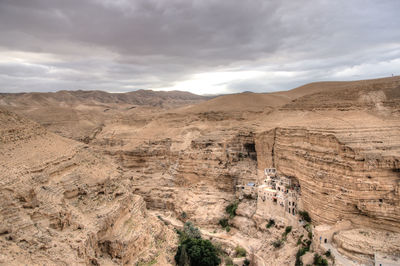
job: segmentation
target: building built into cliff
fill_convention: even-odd
[[[296,217],[298,211],[298,207],[300,196],[300,186],[298,182],[295,178],[278,175],[275,168],[268,168],[264,170],[265,176],[263,184],[258,187],[258,201],[257,203],[260,208],[265,209],[269,211],[269,213],[276,213],[281,214],[282,217],[285,218],[289,215]]]
[[[265,218],[273,218],[284,222],[293,224],[298,222],[298,210],[301,204],[300,197],[301,199],[301,192],[299,183],[296,178],[283,176],[284,175],[278,175],[276,168],[266,168],[264,171],[264,177],[260,184],[256,182],[249,182],[246,184],[241,184],[236,186],[236,195],[239,199],[248,198],[252,198],[257,200],[257,209]]]

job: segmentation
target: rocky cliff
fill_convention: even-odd
[[[140,196],[132,194],[116,165],[88,147],[71,140],[65,139],[48,132],[36,124],[5,111],[0,111],[0,120],[2,124],[0,150],[0,196],[1,200],[0,211],[0,264],[15,265],[28,264],[32,265],[55,264],[68,264],[108,265],[135,264],[139,262],[157,262],[166,265],[173,263],[174,249],[176,245],[176,234],[155,217],[147,213],[145,203]]]
[[[165,139],[145,143],[134,148],[116,148],[114,152],[108,153],[120,163],[125,177],[131,180],[132,189],[143,196],[149,208],[173,212],[178,216],[184,212],[192,220],[199,224],[216,224],[225,212],[224,207],[234,200],[234,193],[236,184],[257,180],[255,146],[253,133],[237,132],[233,131],[221,132],[213,132],[191,133],[192,138],[185,140]]]
[[[262,169],[273,165],[283,175],[296,177],[300,181],[302,198],[305,210],[309,212],[315,224],[333,224],[340,220],[351,220],[354,224],[400,232],[400,182],[398,148],[398,138],[399,128],[394,127],[386,128],[369,128],[325,130],[298,128],[279,128],[260,134],[256,139],[256,147],[258,158],[258,167]]]

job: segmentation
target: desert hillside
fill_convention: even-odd
[[[0,94],[1,194],[0,263],[20,264],[27,261],[33,264],[89,264],[172,265],[177,246],[177,237],[172,228],[182,228],[184,222],[190,221],[200,228],[202,236],[218,244],[223,252],[223,261],[237,256],[236,246],[244,247],[247,257],[259,265],[294,265],[299,248],[307,248],[306,254],[301,255],[304,264],[312,263],[314,254],[324,254],[329,249],[333,255],[327,258],[329,264],[346,265],[357,263],[372,264],[379,255],[395,260],[400,251],[400,76],[382,79],[345,82],[317,82],[287,91],[272,93],[245,93],[225,95],[210,99],[186,93],[141,91],[122,94],[112,94],[96,91],[12,94]],[[226,206],[236,204],[236,215],[227,215]],[[276,169],[276,176],[267,174],[264,169]],[[243,259],[236,258],[234,263],[243,263]],[[224,218],[228,226],[220,226]],[[306,212],[310,219],[304,218]]]
[[[4,110],[0,108],[0,119],[1,123],[0,138],[1,203],[0,212],[0,264],[9,265],[56,265],[85,264],[89,265],[134,264],[156,259],[163,264],[171,263],[173,259],[173,250],[176,239],[175,233],[154,216],[148,214],[143,198],[132,193],[122,176],[118,165],[86,145],[51,133],[36,123]]]

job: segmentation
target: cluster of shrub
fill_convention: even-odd
[[[230,231],[229,220],[230,219],[234,218],[236,215],[236,211],[238,207],[239,202],[237,201],[234,202],[226,207],[225,209],[226,213],[230,216],[227,218],[223,218],[219,220],[219,223],[223,229],[224,228],[228,233]]]

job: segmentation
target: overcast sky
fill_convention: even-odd
[[[324,80],[351,80],[400,75],[400,0],[207,0],[0,0],[0,92],[76,90],[104,90],[112,92],[121,92],[142,89],[164,90],[179,89],[199,94],[228,93],[247,91],[264,92],[290,89],[309,82]]]

